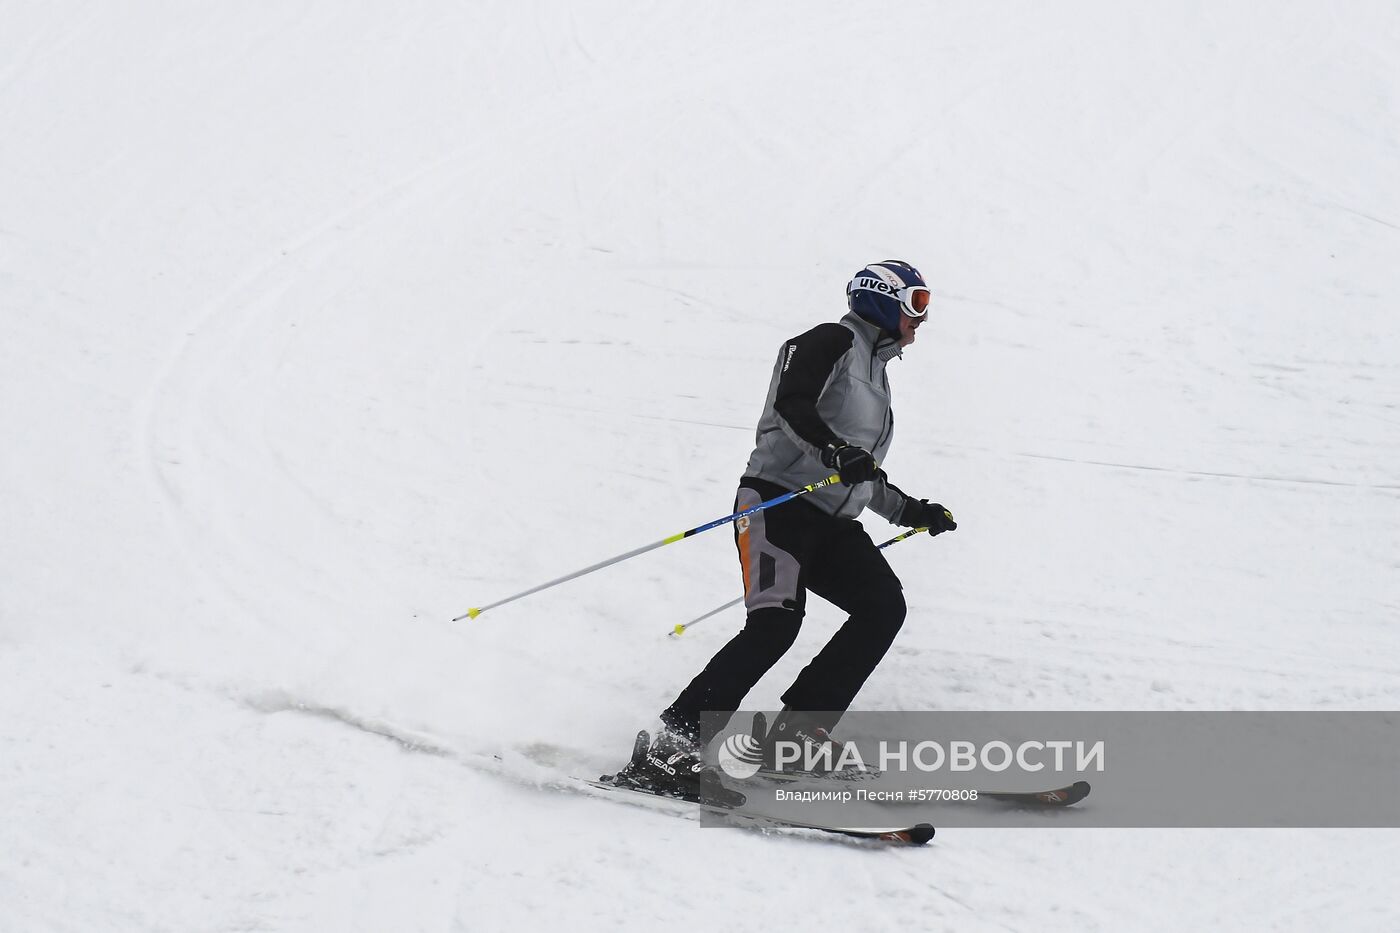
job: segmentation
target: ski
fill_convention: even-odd
[[[835,772],[794,771],[782,771],[762,767],[753,775],[752,779],[772,784],[786,784],[802,782],[842,783],[847,784],[876,780],[884,773],[874,768],[858,771],[853,769]]]
[[[920,846],[927,844],[934,836],[936,831],[932,824],[920,823],[909,826],[881,827],[849,827],[828,825],[741,811],[733,807],[714,804],[690,797],[672,796],[612,782],[613,775],[605,775],[596,781],[585,781],[590,787],[613,793],[627,795],[649,802],[675,803],[680,810],[697,809],[743,823],[772,828],[805,830],[901,845]]]
[[[1080,781],[1073,784],[1048,790],[1017,792],[977,790],[978,800],[1021,806],[1065,807],[1077,804],[1090,794],[1090,784]],[[751,779],[771,786],[802,783],[815,785],[848,784],[879,777],[879,772],[847,775],[825,774],[806,772],[779,772],[761,769]]]
[[[1066,807],[1078,803],[1088,796],[1091,788],[1087,781],[1079,781],[1067,786],[1049,790],[1033,792],[997,792],[979,791],[979,799],[983,798],[1015,805],[1051,807]]]
[[[650,802],[670,802],[683,808],[692,808],[744,823],[779,828],[806,830],[902,845],[921,846],[931,841],[936,829],[928,823],[889,827],[849,827],[828,825],[763,814],[743,812],[739,808],[746,803],[745,795],[719,783],[718,779],[698,790],[681,794],[667,793],[639,784],[629,782],[626,773],[646,756],[649,748],[649,735],[643,730],[637,735],[629,767],[616,774],[600,776],[598,780],[584,782],[589,786],[600,790],[632,796]]]

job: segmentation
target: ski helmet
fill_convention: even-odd
[[[892,335],[898,335],[901,317],[920,318],[926,314],[930,291],[918,270],[906,262],[894,259],[868,265],[854,276],[846,288],[848,309]]]

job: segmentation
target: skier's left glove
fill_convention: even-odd
[[[911,498],[906,501],[896,524],[911,527],[927,527],[931,536],[956,529],[957,525],[950,511],[940,504],[931,503],[927,500],[915,500]]]

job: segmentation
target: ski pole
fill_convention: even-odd
[[[741,596],[714,609],[684,624],[677,624],[668,635],[672,638],[678,638],[687,630],[702,621],[709,618],[742,602],[745,597]],[[927,527],[918,527],[902,533],[877,546],[877,549],[883,549],[922,532],[927,531]]]
[[[839,474],[834,474],[817,482],[794,490],[757,505],[676,534],[617,556],[605,560],[481,607],[470,608],[467,612],[452,619],[453,623],[465,618],[475,619],[483,612],[588,574],[608,566],[625,561],[633,557],[778,505],[800,496],[840,482]]]

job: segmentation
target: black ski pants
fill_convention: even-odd
[[[800,629],[808,590],[848,612],[849,618],[781,696],[787,709],[831,714],[820,718],[829,730],[844,712],[886,652],[903,623],[906,609],[900,582],[859,521],[834,517],[799,498],[735,522],[735,538],[745,578],[746,626],[721,649],[661,715],[666,727],[709,742],[752,688],[792,645]],[[736,497],[735,512],[788,491],[767,481],[745,476]],[[708,711],[720,714],[706,719],[702,730],[701,714]]]

